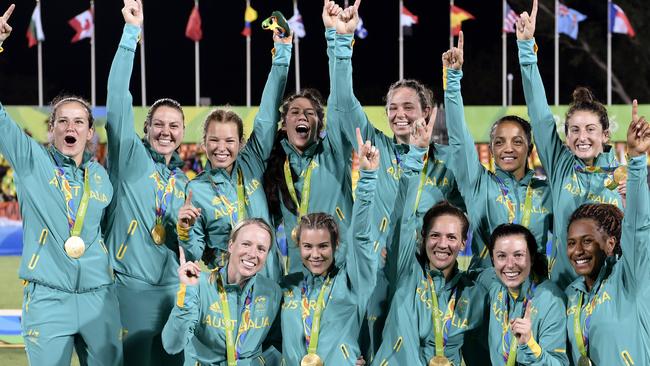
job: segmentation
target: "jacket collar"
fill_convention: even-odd
[[[305,151],[301,153],[289,142],[287,138],[281,139],[281,144],[284,150],[287,155],[300,156],[307,158],[312,158],[317,152],[320,145],[321,140],[319,139],[315,142],[310,145]]]
[[[169,164],[166,164],[166,160],[164,156],[156,152],[151,146],[146,138],[141,140],[145,147],[154,161],[156,163],[160,163],[166,166],[171,170],[178,169],[182,168],[184,165],[184,161],[180,157],[177,151],[173,151]]]
[[[604,262],[600,270],[596,280],[593,285],[591,290],[589,291],[587,287],[585,279],[581,276],[574,281],[569,286],[579,292],[586,294],[591,293],[596,293],[605,278],[609,277],[617,260],[615,256],[608,256]]]

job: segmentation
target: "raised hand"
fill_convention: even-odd
[[[355,4],[347,8],[340,13],[337,19],[336,25],[336,29],[337,33],[342,34],[353,34],[355,31],[359,22],[359,18],[358,11],[361,1],[362,0],[355,0]]]
[[[141,0],[124,0],[124,7],[122,8],[122,12],[125,23],[140,27],[142,27],[143,23],[143,8]]]
[[[179,279],[181,283],[190,286],[195,286],[198,284],[201,271],[198,261],[194,262],[186,260],[183,248],[179,245],[179,264],[178,273]]]
[[[178,217],[178,222],[179,226],[185,229],[189,229],[192,225],[193,226],[196,220],[201,214],[201,209],[193,206],[191,202],[192,196],[192,192],[193,191],[189,190],[184,204],[179,210]]]
[[[342,11],[341,7],[333,1],[329,0],[324,0],[323,12],[322,13],[323,23],[326,28],[334,28],[336,25],[337,19],[339,15]]]
[[[453,47],[449,50],[443,53],[442,58],[443,67],[446,69],[451,68],[449,69],[461,70],[464,60],[463,55],[464,39],[464,35],[462,31],[460,31],[458,40],[457,47]]]
[[[421,118],[413,122],[411,128],[411,132],[409,144],[417,146],[421,148],[426,148],[430,145],[433,128],[435,124],[435,120],[437,113],[437,107],[434,107],[430,115],[428,123],[427,119]]]
[[[533,8],[530,15],[526,12],[524,12],[520,15],[520,19],[516,22],[516,34],[518,40],[531,40],[534,36],[536,22],[536,18],[538,10],[538,0],[533,0]]]
[[[11,4],[7,10],[5,12],[0,19],[0,43],[4,42],[9,36],[12,31],[12,27],[8,24],[8,21],[15,8],[15,4]]]
[[[360,170],[366,170],[373,171],[378,169],[379,163],[379,157],[380,159],[379,150],[374,146],[372,146],[369,140],[364,143],[361,134],[360,129],[356,127],[357,145],[357,153],[359,157]]]
[[[292,30],[290,35],[285,37],[280,37],[280,31],[276,29],[274,30],[273,31],[273,40],[275,43],[290,44],[291,44],[293,40],[294,33]]]
[[[531,320],[532,302],[528,301],[526,306],[525,313],[523,318],[517,318],[511,321],[511,328],[512,332],[518,341],[520,345],[526,344],[531,338],[531,328],[532,324]]]
[[[635,99],[632,106],[632,120],[628,129],[627,136],[627,140],[628,154],[631,156],[638,156],[646,153],[650,147],[650,127],[645,117],[638,115],[638,101]]]

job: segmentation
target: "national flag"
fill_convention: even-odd
[[[454,5],[450,8],[450,18],[451,24],[450,24],[453,36],[458,36],[461,30],[461,25],[463,21],[468,20],[475,19],[475,17],[471,14],[465,10]]]
[[[248,37],[251,35],[251,23],[257,19],[258,17],[257,11],[254,9],[249,5],[246,9],[244,14],[245,26],[241,33],[243,36]]]
[[[617,5],[613,3],[610,3],[610,32],[615,33],[627,34],[630,37],[635,37],[635,32],[631,25],[629,20],[621,8]]]
[[[94,26],[93,15],[91,10],[86,10],[68,21],[68,24],[77,32],[71,40],[72,44],[86,38],[91,38],[94,30]]]
[[[407,35],[412,35],[412,26],[418,23],[418,16],[413,14],[403,5],[401,9],[400,20],[400,24],[403,28],[404,34]]]
[[[355,35],[360,39],[364,39],[367,37],[368,33],[367,29],[364,27],[364,23],[361,17],[359,17],[359,21],[355,30]]]
[[[558,20],[557,27],[558,33],[562,33],[567,35],[573,39],[577,39],[578,35],[578,27],[579,23],[587,18],[587,16],[575,10],[576,9],[569,8],[563,4],[558,4]]]
[[[519,17],[517,13],[511,8],[507,2],[505,2],[505,16],[503,22],[503,32],[508,33],[516,33],[515,27],[516,23],[519,19]]]
[[[26,35],[28,42],[28,47],[32,47],[39,42],[43,42],[45,40],[44,33],[42,27],[40,7],[40,3],[37,2],[32,15],[30,23]]]
[[[306,35],[306,33],[301,14],[299,12],[297,8],[296,8],[292,17],[289,19],[287,21],[289,25],[294,33],[294,35],[298,37],[299,38],[304,38]]]
[[[196,42],[200,41],[202,38],[202,24],[198,4],[196,4],[193,9],[190,15],[186,26],[185,35],[190,39]]]

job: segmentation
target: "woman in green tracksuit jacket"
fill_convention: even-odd
[[[431,361],[441,362],[447,361],[449,365],[461,365],[461,352],[466,334],[478,330],[487,314],[487,292],[483,286],[475,282],[475,274],[458,270],[457,256],[465,247],[469,225],[467,218],[461,210],[444,201],[433,206],[425,215],[423,224],[418,223],[413,207],[417,194],[417,188],[423,163],[422,159],[427,149],[423,149],[418,160],[411,162],[410,153],[405,160],[405,167],[410,168],[401,177],[397,209],[403,209],[403,217],[399,220],[401,245],[397,251],[398,265],[397,291],[393,299],[383,335],[383,342],[373,361],[374,365],[384,366],[395,365],[429,365]],[[422,226],[422,242],[418,243],[416,236],[417,226]],[[479,349],[473,349],[474,357],[485,359],[487,353],[478,356]]]
[[[133,100],[129,90],[135,52],[142,25],[143,14],[137,1],[125,2],[122,12],[126,24],[109,73],[107,105],[108,168],[109,176],[115,188],[115,196],[107,211],[105,222],[108,248],[113,258],[123,331],[124,365],[181,365],[183,361],[182,355],[170,356],[163,350],[160,338],[161,332],[172,308],[177,285],[178,249],[176,226],[178,209],[184,203],[185,187],[188,180],[181,169],[184,164],[176,150],[181,144],[184,134],[184,117],[180,104],[170,99],[162,99],[154,103],[150,109],[145,124],[145,138],[141,139],[134,130]]]
[[[357,189],[354,207],[346,261],[341,264],[334,262],[334,254],[340,237],[336,222],[332,215],[321,213],[314,213],[303,216],[296,232],[296,240],[299,246],[303,267],[302,271],[288,275],[282,280],[281,285],[284,295],[281,313],[282,351],[283,365],[354,365],[361,354],[358,343],[359,333],[368,299],[374,288],[377,266],[377,261],[367,224],[375,193],[376,171],[379,161],[378,151],[367,142],[360,150],[361,175]]]
[[[266,198],[261,184],[267,161],[271,152],[279,118],[278,106],[280,105],[284,91],[291,57],[292,37],[281,38],[274,35],[275,43],[271,70],[263,92],[259,110],[254,121],[253,132],[243,147],[243,123],[240,117],[234,112],[221,109],[214,110],[205,120],[203,131],[203,144],[208,160],[207,168],[188,184],[187,190],[192,193],[192,205],[200,210],[197,222],[190,227],[185,220],[179,221],[179,239],[187,254],[188,260],[194,261],[202,258],[210,268],[222,267],[227,250],[225,246],[232,227],[247,217],[257,217],[271,223]],[[262,274],[275,281],[280,279],[280,264],[276,246],[273,245]]]
[[[121,331],[118,304],[109,254],[104,242],[100,223],[105,209],[113,197],[113,188],[105,170],[85,148],[94,136],[93,118],[90,105],[83,99],[72,96],[63,96],[54,100],[48,122],[51,146],[45,147],[25,134],[0,104],[0,152],[13,168],[17,195],[23,221],[23,253],[18,276],[25,281],[21,325],[29,362],[33,365],[70,365],[74,345],[82,363],[92,365],[122,365]],[[0,44],[9,36],[11,29],[7,22],[15,6],[11,5],[0,19]]]
[[[386,108],[390,127],[394,136],[390,137],[372,125],[354,94],[352,79],[352,47],[358,16],[354,16],[346,24],[346,31],[336,35],[334,76],[331,100],[329,108],[328,128],[336,125],[344,140],[353,143],[356,128],[360,128],[363,138],[371,141],[380,151],[381,159],[377,184],[379,192],[376,211],[370,221],[377,243],[375,250],[378,256],[384,247],[387,251],[387,260],[384,268],[378,272],[378,283],[369,305],[367,317],[370,337],[369,344],[364,351],[370,358],[380,345],[384,319],[388,311],[386,306],[395,290],[390,284],[394,283],[396,276],[394,261],[395,256],[391,250],[397,217],[393,217],[400,176],[404,171],[403,159],[409,152],[411,126],[418,120],[425,120],[433,127],[436,113],[431,90],[416,80],[409,79],[398,81],[391,85],[386,97],[387,103]],[[434,204],[443,200],[448,200],[456,206],[464,208],[464,204],[456,186],[454,175],[447,167],[451,151],[448,146],[430,143],[422,178],[418,190],[422,192],[414,203],[419,219]],[[333,118],[331,110],[336,111]]]
[[[614,150],[607,143],[609,135],[609,124],[606,108],[596,101],[587,89],[579,88],[574,91],[574,100],[566,114],[565,131],[567,137],[566,146],[560,139],[557,132],[554,117],[547,103],[545,91],[537,65],[536,47],[533,39],[535,20],[531,15],[530,21],[517,30],[520,66],[525,97],[533,127],[533,134],[540,158],[550,184],[553,203],[553,246],[549,266],[552,279],[562,290],[577,277],[566,257],[566,227],[569,216],[577,207],[584,203],[608,203],[622,207],[622,199],[617,190],[616,174],[612,174],[619,165],[616,159]]]
[[[526,227],[516,224],[502,224],[495,229],[490,238],[488,247],[495,269],[486,269],[478,280],[483,283],[496,275],[496,280],[492,280],[489,286],[489,299],[490,305],[488,341],[492,365],[560,366],[569,364],[566,348],[566,318],[563,314],[566,310],[564,295],[556,285],[548,279],[548,271],[545,255],[536,251],[537,247],[535,238]]]
[[[175,305],[162,332],[162,339],[164,347],[169,353],[174,354],[186,351],[186,365],[209,366],[262,366],[268,364],[262,353],[262,345],[278,312],[282,294],[278,285],[265,277],[257,275],[263,267],[272,245],[272,230],[261,218],[244,219],[232,229],[228,243],[229,254],[224,267],[212,269],[209,274],[201,273],[198,262],[186,261],[181,247],[180,265],[178,271],[180,282]]]
[[[531,127],[528,122],[516,116],[506,116],[493,123],[490,134],[490,148],[496,164],[494,173],[490,172],[480,163],[474,142],[465,122],[460,82],[462,77],[463,49],[463,35],[461,31],[458,46],[443,54],[443,67],[446,72],[445,107],[446,120],[454,164],[450,165],[458,184],[458,189],[462,193],[466,206],[471,208],[468,212],[473,228],[471,268],[490,267],[491,263],[486,244],[492,231],[500,224],[508,222],[521,224],[527,227],[535,236],[538,246],[538,252],[545,254],[549,231],[552,225],[552,206],[550,190],[546,181],[534,177],[534,171],[527,166],[527,161],[533,146],[531,136]]]
[[[650,201],[647,180],[647,152],[650,145],[650,127],[646,120],[640,120],[636,115],[628,131],[628,152],[630,156],[628,167],[627,190],[628,198],[624,215],[617,207],[605,204],[586,204],[579,207],[570,218],[568,232],[567,255],[579,277],[566,290],[568,300],[567,319],[567,328],[571,349],[571,356],[576,365],[583,365],[587,357],[596,365],[646,365],[650,363],[650,336],[648,329],[650,314],[648,283],[650,277],[647,265],[650,255]]]

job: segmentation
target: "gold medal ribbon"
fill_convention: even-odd
[[[160,173],[156,172],[154,178],[156,182],[156,190],[155,211],[156,217],[155,221],[157,225],[162,225],[163,219],[172,196],[174,185],[175,187],[175,181],[176,169],[170,172],[166,186],[162,183]]]
[[[508,219],[509,223],[513,223],[517,224],[516,215],[516,208],[512,202],[507,195],[509,191],[505,184],[498,176],[494,175],[498,184],[504,201],[508,210]],[[532,182],[532,177],[527,186],[524,207],[520,224],[523,226],[528,228],[530,224],[532,209],[532,202],[533,190],[531,186]]]
[[[237,366],[238,353],[236,350],[236,341],[233,333],[235,328],[235,325],[231,318],[228,300],[221,275],[217,269],[217,287],[221,304],[226,340],[227,364],[229,366]],[[242,310],[242,314],[247,307],[250,312],[250,305],[253,289],[252,285],[248,292],[244,307]],[[238,329],[238,332],[237,343],[242,339],[242,335],[245,324],[241,324]]]
[[[574,333],[579,351],[582,357],[588,358],[587,354],[588,340],[588,331],[590,320],[591,314],[587,314],[585,318],[585,330],[584,334],[580,323],[580,318],[582,311],[583,294],[580,293],[576,310],[574,314]],[[592,312],[594,307],[597,296],[594,296],[590,306]]]
[[[285,179],[289,193],[296,206],[298,209],[298,216],[299,218],[307,214],[308,210],[310,193],[311,178],[313,165],[311,159],[308,165],[307,170],[300,174],[302,176],[304,172],[304,179],[302,197],[301,201],[299,203],[297,196],[295,187],[293,182],[289,160],[288,156],[285,161],[284,168],[284,173]]]
[[[308,354],[316,354],[318,344],[320,328],[320,318],[326,306],[326,304],[324,300],[326,291],[328,292],[333,278],[327,277],[321,288],[317,301],[313,316],[311,316],[311,327],[307,330],[307,326],[309,315],[310,315],[309,300],[307,296],[307,288],[306,284],[303,285],[302,296],[302,303],[303,311],[302,313],[305,336],[308,343]]]
[[[66,212],[71,236],[80,236],[85,218],[88,206],[90,195],[90,188],[88,174],[89,169],[87,166],[84,170],[84,184],[83,193],[78,207],[76,213],[72,210],[72,204],[73,198],[70,184],[62,167],[57,166],[58,175],[61,181],[60,183],[66,204],[67,209]]]
[[[442,322],[442,318],[439,313],[439,305],[434,283],[432,278],[427,272],[427,278],[431,295],[432,305],[432,319],[434,327],[435,345],[435,353],[437,357],[444,357],[445,336]],[[444,317],[449,323],[453,317],[453,313],[455,306],[455,302],[456,292],[455,290],[449,302],[451,306],[449,306]]]

